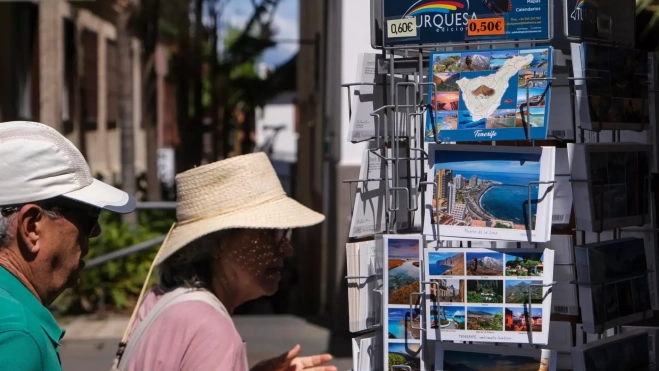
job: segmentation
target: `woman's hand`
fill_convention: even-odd
[[[321,366],[333,360],[331,354],[324,354],[305,357],[298,357],[301,349],[300,345],[296,345],[292,350],[275,358],[264,361],[254,366],[250,371],[337,371],[336,367],[332,366]]]

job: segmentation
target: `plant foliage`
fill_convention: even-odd
[[[159,247],[158,244],[149,249],[114,260],[110,261],[103,265],[89,268],[82,272],[80,282],[77,286],[64,292],[51,306],[51,310],[60,315],[70,315],[96,312],[103,302],[107,311],[120,311],[132,308],[135,303],[151,264]],[[131,232],[127,225],[121,223],[120,219],[116,214],[102,213],[99,223],[102,229],[101,235],[97,238],[90,240],[90,250],[85,260],[89,260],[157,237],[167,233],[174,220],[174,211],[155,210],[153,211],[141,211],[139,215],[140,227],[135,233]],[[151,280],[156,280],[152,275]]]

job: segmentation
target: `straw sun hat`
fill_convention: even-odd
[[[263,152],[235,157],[205,165],[181,173],[176,176],[176,183],[178,196],[177,205],[177,222],[162,246],[153,265],[158,265],[191,242],[203,236],[217,231],[235,228],[285,229],[311,226],[322,222],[325,218],[322,214],[317,213],[300,204],[286,195],[268,157]]]

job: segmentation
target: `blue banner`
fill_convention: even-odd
[[[550,0],[383,0],[384,16],[385,46],[420,44],[458,43],[467,41],[546,40],[551,39],[550,26]],[[470,20],[484,18],[503,19],[503,27],[478,24],[469,26]],[[405,19],[415,20],[416,32],[407,32],[407,25],[401,26],[399,21]]]
[[[565,35],[569,38],[583,40],[598,40],[612,42],[618,45],[633,47],[635,40],[635,2],[631,0],[564,0]]]

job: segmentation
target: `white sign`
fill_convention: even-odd
[[[157,152],[157,163],[158,179],[164,184],[168,187],[173,187],[175,183],[175,150],[172,148],[160,148]]]
[[[416,23],[414,18],[402,18],[404,19],[387,20],[387,26],[388,38],[417,37],[417,30]]]

